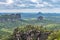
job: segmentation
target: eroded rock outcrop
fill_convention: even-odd
[[[16,28],[14,33],[13,34],[12,40],[46,40],[47,39],[49,34],[51,33],[47,31],[45,31],[45,32],[33,29],[34,30],[29,30],[26,32],[18,31],[17,29],[19,28]]]

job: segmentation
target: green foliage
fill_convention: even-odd
[[[57,23],[53,21],[52,20],[44,19],[44,20],[38,21],[36,18],[31,18],[31,19],[24,19],[24,20],[18,21],[18,20],[15,21],[13,22],[11,21],[0,22],[0,40],[7,40],[7,38],[12,38],[12,36],[10,36],[13,32],[12,32],[16,27],[19,27],[19,31],[26,32],[30,30],[33,30],[33,29],[40,30],[40,31],[44,31],[45,32],[45,31],[53,31],[53,30],[59,30],[60,29],[60,23]],[[51,33],[51,35],[48,37],[48,40],[52,40],[53,38],[54,40],[60,40],[60,31],[56,32],[56,31],[54,31],[53,33]],[[0,16],[0,18],[6,17],[9,18],[8,15],[5,16]],[[43,27],[41,27],[40,25],[43,25]],[[31,24],[31,25],[28,25],[28,24]],[[33,27],[32,25],[34,25]],[[8,39],[8,40],[10,40],[10,39]],[[55,37],[55,36],[57,36]],[[53,19],[53,18],[52,18]],[[60,21],[59,21],[60,22]],[[27,26],[26,26],[27,25]],[[44,29],[45,28],[45,29]],[[8,36],[9,36],[9,37]],[[55,38],[55,39],[54,38]]]
[[[46,40],[60,40],[60,29],[59,31],[55,31],[49,35],[48,39]]]
[[[36,26],[28,25],[24,27],[18,27],[15,29],[14,30],[13,34],[12,35],[16,34],[17,32],[21,32],[22,33],[27,32],[31,30],[34,30],[42,32],[46,32],[47,30],[44,29],[43,26]],[[10,36],[6,39],[9,40],[7,39],[12,40],[13,40],[13,36]],[[35,39],[35,38],[34,37],[34,39]]]

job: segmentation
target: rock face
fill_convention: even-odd
[[[20,20],[21,18],[21,14],[19,13],[15,14],[9,14],[1,15],[0,17],[0,21],[11,21]]]
[[[15,31],[13,34],[13,36],[11,40],[46,40],[47,39],[49,34],[51,33],[47,31],[45,32],[40,31],[36,30],[30,30],[26,32],[19,32],[16,28]]]
[[[43,20],[45,18],[43,16],[39,16],[38,19],[39,20]]]

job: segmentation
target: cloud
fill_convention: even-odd
[[[53,5],[47,2],[43,2],[44,5],[47,6],[53,7]]]
[[[45,2],[39,3],[38,2],[35,6],[38,8],[50,8],[55,6],[49,3],[44,1]]]
[[[7,4],[11,4],[15,2],[12,0],[7,0],[6,3]]]
[[[55,3],[60,1],[60,0],[51,0],[52,2],[56,2]]]
[[[36,7],[40,7],[38,8],[43,7],[44,7],[44,4],[37,4]]]
[[[33,2],[37,2],[39,0],[30,0]]]
[[[22,7],[26,7],[26,5],[24,4],[17,4],[17,6]]]
[[[0,2],[0,4],[4,4],[7,5],[11,4],[15,1],[11,0],[6,0],[6,2]]]
[[[26,11],[27,12],[28,10],[24,10],[24,9],[34,9],[35,11],[34,12],[41,10],[41,11],[45,11],[45,12],[59,12],[60,11],[60,0],[6,0],[6,1],[4,0],[3,1],[0,0],[0,11],[2,8],[4,10],[8,9],[8,10],[15,10],[10,12],[14,12],[14,11],[17,12],[17,9],[20,13],[21,9],[23,9],[22,11]],[[33,11],[33,10],[29,10],[29,11]],[[55,8],[58,8],[58,9],[55,9]],[[37,10],[35,10],[36,8]],[[40,9],[38,10],[38,9]],[[6,11],[6,12],[8,12]],[[53,9],[54,9],[54,10]]]
[[[4,2],[0,2],[0,4],[7,4]]]
[[[6,2],[1,2],[0,0],[0,7],[1,5],[0,10],[1,8],[1,7],[5,8],[8,9],[6,8],[13,9],[14,8],[15,9],[24,7],[22,8],[51,8],[49,7],[53,8],[58,7],[60,8],[60,1],[59,3],[60,0],[6,0]],[[2,5],[3,5],[4,6],[2,6]]]

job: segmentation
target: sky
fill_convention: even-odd
[[[11,12],[39,12],[37,11],[46,12],[53,12],[60,13],[60,0],[0,0],[0,12],[8,12],[6,11]]]

